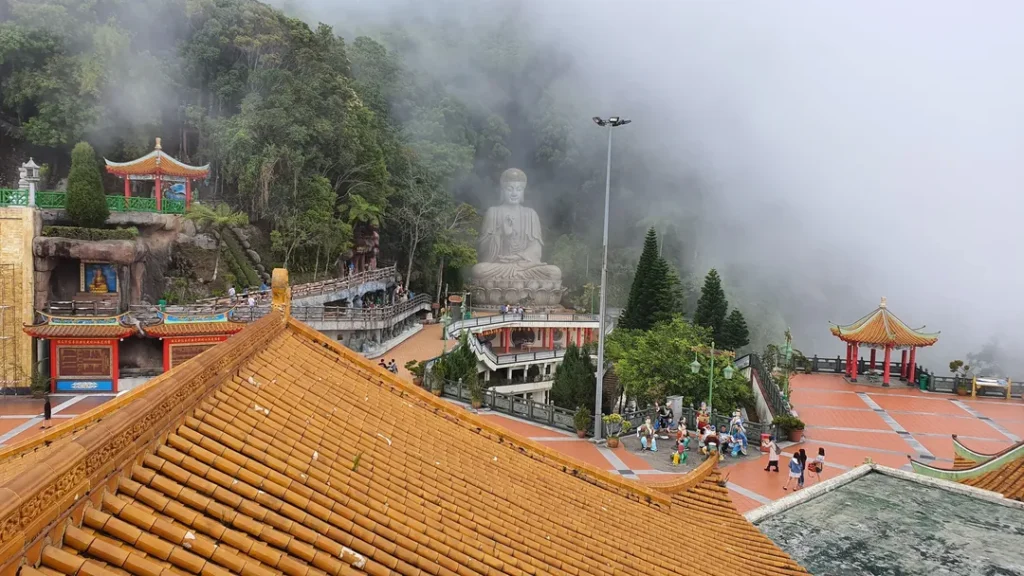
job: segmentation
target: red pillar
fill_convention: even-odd
[[[890,377],[891,355],[891,346],[887,345],[885,349],[884,359],[883,378],[883,386],[889,386]]]
[[[915,378],[916,366],[916,347],[912,347],[910,352],[910,356],[908,368],[907,377],[908,381],[914,382]]]
[[[126,176],[124,180],[124,196],[126,199],[126,210],[127,208],[127,199],[131,197],[130,181],[129,177]]]
[[[903,349],[901,355],[901,365],[900,380],[906,380],[907,374],[907,349]]]
[[[49,340],[50,348],[50,381],[51,393],[56,393],[56,382],[58,377],[57,346],[55,340],[51,339]]]
[[[509,352],[511,340],[510,335],[510,328],[504,328],[504,352],[507,353]]]
[[[851,369],[852,360],[851,362],[852,354],[852,344],[848,342],[847,344],[846,359],[845,373],[847,377],[851,377],[852,374]]]
[[[163,349],[163,371],[166,372],[170,370],[170,343],[169,339],[162,339]]]
[[[577,347],[581,347],[582,345],[582,329],[577,327],[576,331],[577,339]]]
[[[162,210],[162,183],[161,178],[157,175],[155,182],[156,211],[159,212]]]
[[[546,332],[547,336],[547,342],[549,351],[554,349],[553,328],[547,328]]]
[[[851,352],[852,360],[850,364],[851,368],[851,382],[857,382],[857,375],[859,355],[859,344],[854,343],[851,347]]]
[[[114,393],[118,392],[119,368],[119,340],[116,339],[111,341],[112,345],[112,387]]]
[[[186,211],[190,207],[191,201],[191,180],[186,178],[185,187],[186,190],[185,195],[185,203]]]
[[[875,370],[876,366],[876,350],[877,349],[873,348],[870,351],[870,370]]]

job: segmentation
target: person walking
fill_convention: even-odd
[[[798,456],[800,464],[799,488],[803,488],[805,483],[805,472],[807,465],[807,458],[806,451],[802,448],[798,451]]]
[[[779,449],[774,436],[771,436],[766,442],[764,446],[768,452],[768,463],[764,470],[767,471],[774,469],[775,472],[779,472]]]
[[[791,458],[788,465],[789,473],[787,481],[783,488],[783,489],[788,491],[791,484],[795,481],[799,482],[802,472],[801,465],[799,459],[799,453],[794,453]],[[799,490],[799,483],[794,489],[794,491]]]
[[[817,455],[811,463],[809,469],[810,472],[814,474],[816,483],[821,481],[821,472],[822,474],[825,458],[825,451],[823,447],[819,447]]]
[[[45,398],[45,400],[43,408],[44,424],[41,428],[49,428],[51,425],[52,411],[52,407],[50,399],[48,395]]]

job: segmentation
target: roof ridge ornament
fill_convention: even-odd
[[[161,140],[160,136],[155,139],[155,150],[162,150]]]
[[[884,309],[888,308],[887,307],[887,301],[886,297],[882,296],[880,301],[879,308]]]
[[[291,291],[288,278],[288,270],[283,268],[275,268],[272,273],[271,289],[272,303],[272,308],[281,311],[286,319],[290,315],[291,299]]]

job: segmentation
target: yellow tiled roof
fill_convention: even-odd
[[[887,309],[884,297],[881,303],[877,309],[853,323],[845,326],[833,325],[830,329],[834,335],[847,342],[871,345],[905,347],[909,346],[918,347],[930,346],[936,343],[938,339],[938,333],[925,333],[910,328]]]
[[[712,459],[679,482],[645,487],[569,458],[495,426],[404,381],[286,316],[287,306],[276,300],[278,309],[197,360],[168,371],[152,388],[0,487],[0,571],[24,562],[23,574],[51,573],[214,574],[626,574],[805,574],[803,570],[735,510]]]
[[[1024,442],[1020,442],[1012,446],[992,454],[984,454],[972,450],[976,461],[955,452],[953,467],[949,469],[938,468],[912,459],[914,470],[928,476],[944,478],[981,489],[996,492],[1008,498],[1024,502]],[[968,450],[953,435],[954,451]]]

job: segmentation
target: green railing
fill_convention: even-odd
[[[155,198],[143,197],[106,196],[106,206],[112,212],[158,212]],[[36,195],[35,206],[41,209],[66,209],[66,193],[51,191],[37,191]],[[28,206],[29,195],[28,191],[11,189],[0,189],[0,206]],[[185,214],[185,200],[164,199],[159,212],[169,214]]]

